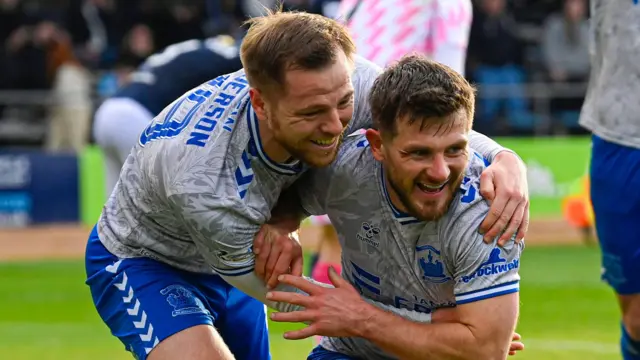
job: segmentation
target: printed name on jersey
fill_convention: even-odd
[[[434,311],[434,309],[438,309],[451,307],[455,307],[456,303],[452,301],[442,302],[444,303],[438,303],[433,301],[418,297],[414,295],[412,299],[408,299],[397,296],[394,297],[394,306],[397,308],[402,308],[422,313],[430,313]]]
[[[510,271],[519,269],[519,258],[514,259],[508,263],[505,258],[501,257],[501,249],[496,247],[491,252],[487,261],[480,265],[480,266],[473,274],[461,277],[459,281],[461,282],[468,283],[474,279],[488,276],[497,275]]]
[[[375,300],[381,300],[382,295],[381,288],[381,278],[378,276],[364,269],[353,261],[350,261],[351,267],[351,276],[354,286],[359,292],[362,295]],[[422,313],[431,313],[436,308],[448,307],[455,306],[455,303],[451,301],[439,303],[414,295],[412,299],[408,299],[397,295],[392,295],[393,299],[393,306],[410,310]]]
[[[201,88],[199,88],[194,91],[174,104],[164,118],[160,123],[153,121],[142,133],[139,140],[140,145],[144,147],[145,145],[158,139],[165,139],[174,137],[178,135],[187,127],[197,111],[202,105],[213,93],[211,91]],[[175,117],[176,112],[186,103],[192,103],[191,107],[187,113],[182,119]]]
[[[187,141],[187,145],[192,145],[204,147],[211,136],[222,116],[232,102],[244,90],[248,87],[248,83],[245,77],[238,77],[232,81],[225,84],[230,75],[223,75],[207,83],[207,85],[220,89],[218,93],[214,99],[214,103],[209,106],[206,113],[196,124]],[[239,108],[244,103],[239,101],[237,107],[224,122],[223,129],[228,132],[231,132],[235,123],[235,117],[239,112]]]

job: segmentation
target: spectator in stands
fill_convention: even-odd
[[[47,71],[52,83],[53,103],[49,110],[49,130],[47,134],[46,147],[53,151],[74,151],[78,153],[83,150],[89,139],[89,129],[92,112],[91,88],[92,80],[91,74],[83,67],[74,55],[72,43],[69,35],[62,29],[52,22],[43,22],[37,27],[34,35],[39,43],[45,44],[47,51]]]
[[[114,63],[118,55],[118,49],[126,32],[130,29],[133,19],[124,12],[118,8],[116,0],[69,0],[68,11],[65,26],[71,35],[73,44],[76,49],[76,53],[84,63],[93,67],[108,68]]]
[[[505,10],[506,0],[481,0],[479,11],[474,11],[469,43],[468,55],[468,63],[469,73],[472,79],[481,85],[480,89],[476,124],[489,128],[485,131],[490,131],[501,110],[505,111],[510,125],[520,128],[527,128],[532,126],[532,119],[527,108],[523,86],[525,75],[522,66],[522,46],[516,35],[516,24],[512,17]],[[492,86],[498,85],[502,91],[492,91],[488,93]]]
[[[134,68],[143,63],[148,56],[152,55],[156,50],[154,43],[154,36],[150,27],[145,24],[137,24],[127,33],[124,39],[120,55],[128,58],[135,62]]]
[[[157,48],[163,48],[172,44],[192,39],[199,39],[204,38],[204,25],[206,21],[206,17],[203,3],[198,3],[193,1],[175,0],[168,7],[161,9],[158,18],[158,22],[154,27],[156,38]]]
[[[545,65],[550,80],[555,83],[576,83],[581,84],[588,81],[590,67],[589,50],[589,30],[586,18],[586,5],[585,0],[565,0],[562,14],[555,14],[550,16],[544,26],[544,37],[542,43],[542,49]],[[579,112],[586,92],[582,92],[569,97],[564,96],[553,99],[551,103],[552,111],[563,117],[573,117],[576,127]]]

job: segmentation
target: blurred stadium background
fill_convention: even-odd
[[[174,42],[225,32],[241,37],[240,21],[256,12],[255,0],[0,0],[0,359],[129,359],[121,344],[111,336],[93,308],[84,281],[83,250],[88,231],[99,215],[105,196],[101,155],[89,136],[92,110],[114,91],[128,72],[152,52]],[[569,23],[563,1],[543,0],[475,0],[474,19],[470,40],[467,75],[480,88],[476,128],[518,152],[528,165],[532,224],[522,265],[521,316],[518,327],[527,348],[515,358],[530,359],[618,359],[618,316],[612,293],[600,280],[599,252],[592,234],[586,195],[589,136],[576,124],[588,77],[588,11],[586,1],[568,0],[582,5],[586,12]],[[305,359],[313,341],[284,341],[281,335],[286,328],[279,324],[270,324],[274,360]],[[285,0],[286,8],[328,13],[335,11],[338,0]],[[81,81],[62,81],[62,73],[71,69]],[[486,11],[491,7],[498,10],[491,18]],[[59,95],[75,90],[72,99]],[[81,87],[83,80],[89,78],[91,87]]]

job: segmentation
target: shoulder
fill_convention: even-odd
[[[356,132],[345,137],[341,145],[335,160],[331,166],[333,172],[343,174],[347,176],[351,176],[362,168],[371,168],[374,164],[375,161],[370,153],[369,144],[365,135],[359,132]]]
[[[354,70],[352,78],[356,92],[364,87],[370,87],[378,76],[382,73],[382,68],[379,66],[359,55],[355,55],[354,62]]]
[[[443,218],[445,231],[460,231],[459,226],[477,226],[478,219],[483,219],[489,211],[489,205],[480,193],[480,178],[482,173],[489,165],[489,161],[483,158],[481,154],[470,148],[469,162],[462,179],[458,192],[454,196],[450,207],[447,213]]]
[[[170,184],[180,188],[179,192],[196,190],[198,184],[210,189],[226,176],[231,164],[238,161],[246,147],[250,137],[247,118],[248,108],[248,84],[242,72],[236,72],[218,77],[187,92],[162,111],[147,127],[141,134],[139,140],[140,156],[147,158],[147,162],[150,170],[163,175],[167,179],[171,179]]]

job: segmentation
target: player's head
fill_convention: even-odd
[[[317,15],[302,13],[286,13],[278,12],[251,20],[251,26],[241,46],[241,58],[251,89],[251,101],[257,116],[267,125],[282,148],[289,154],[312,166],[319,167],[329,165],[334,159],[345,128],[353,114],[353,87],[351,81],[355,46],[346,29],[336,21]]]
[[[378,130],[367,130],[366,135],[375,158],[383,163],[389,193],[396,206],[402,210],[422,220],[436,220],[446,212],[461,183],[468,161],[468,134],[472,127],[475,99],[475,89],[458,73],[446,66],[417,55],[409,55],[389,67],[376,79],[369,97],[374,124]]]

